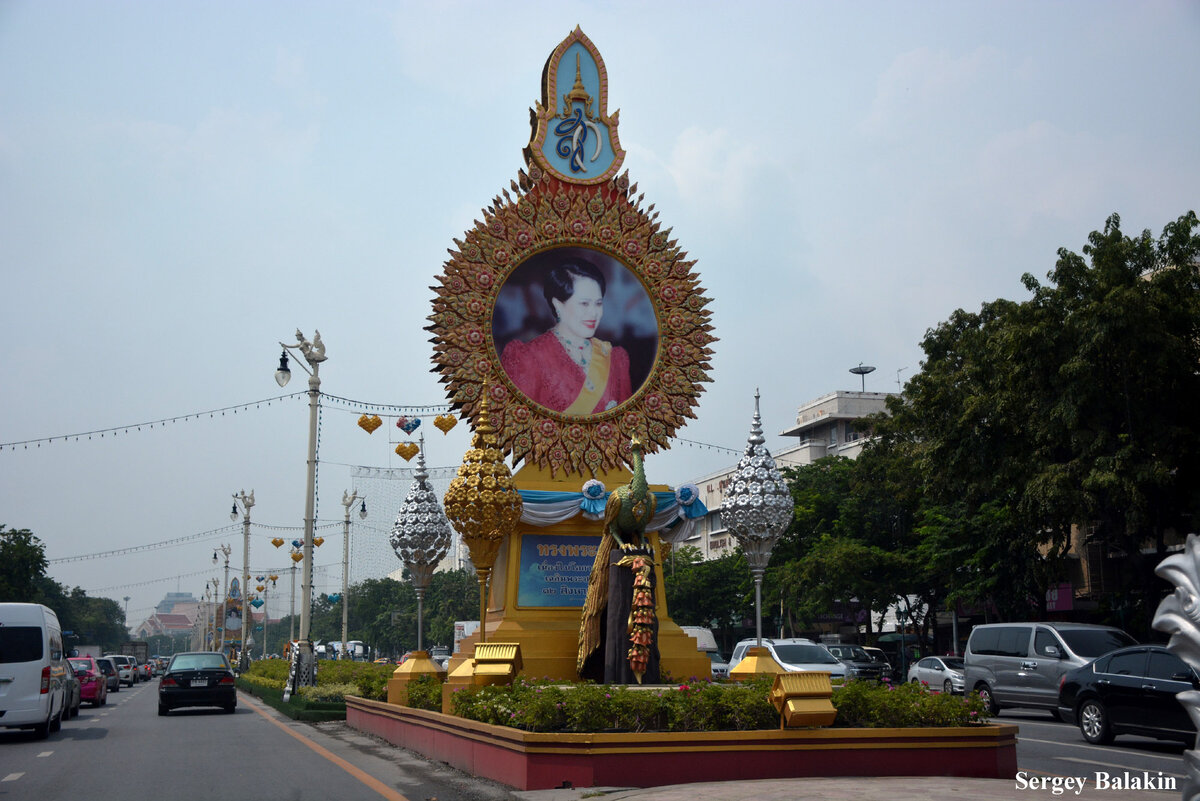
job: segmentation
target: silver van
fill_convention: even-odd
[[[61,627],[55,612],[41,604],[21,603],[0,603],[0,727],[33,729],[39,740],[60,729],[67,702],[67,677],[74,672],[65,659]]]
[[[1112,627],[1075,623],[1031,622],[978,625],[971,631],[965,653],[964,683],[967,692],[976,691],[989,706],[993,715],[1005,707],[1024,707],[1046,709],[1057,718],[1059,679],[1068,671],[1081,666],[1109,651],[1136,644],[1135,640],[1123,631]]]

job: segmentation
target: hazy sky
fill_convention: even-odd
[[[1200,4],[1193,2],[568,2],[540,3],[86,2],[0,1],[0,270],[3,277],[0,444],[162,420],[304,391],[301,371],[283,391],[272,380],[281,341],[318,327],[328,348],[322,391],[371,404],[437,405],[447,400],[430,369],[429,288],[454,242],[518,173],[544,61],[578,23],[605,58],[628,171],[692,258],[713,301],[713,380],[683,438],[738,450],[746,440],[757,386],[768,433],[791,426],[799,403],[860,384],[847,368],[875,364],[865,388],[892,392],[919,368],[921,336],[952,313],[1000,297],[1024,300],[1020,275],[1046,276],[1061,246],[1077,251],[1114,211],[1129,234],[1161,226],[1200,203]],[[51,565],[56,580],[129,603],[131,623],[141,621],[168,590],[202,594],[215,544],[229,542],[240,573],[242,533],[228,527],[232,492],[254,489],[253,572],[291,564],[267,540],[298,536],[303,517],[307,407],[302,398],[113,435],[0,449],[0,523],[36,532],[52,560],[190,538],[169,548]],[[366,571],[399,567],[384,542],[406,483],[392,495],[351,475],[351,466],[407,467],[391,448],[406,437],[391,425],[369,436],[355,425],[359,412],[330,406],[321,414],[319,524],[341,523],[343,489],[366,490],[370,517],[356,534]],[[647,461],[651,481],[676,485],[734,462],[732,453],[682,444]],[[465,424],[445,436],[425,420],[430,465],[456,466],[469,442]],[[317,555],[317,592],[340,587],[340,526]]]

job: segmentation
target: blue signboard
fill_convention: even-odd
[[[518,607],[582,607],[586,597],[588,580],[600,540],[599,536],[574,536],[525,534],[522,539],[518,593]]]

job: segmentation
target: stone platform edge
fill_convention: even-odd
[[[937,776],[1010,779],[1016,773],[1017,726],[996,723],[970,727],[892,729],[857,729],[841,728],[708,732],[669,732],[535,733],[356,697],[346,696],[346,722],[351,727],[460,770],[522,790],[605,786],[650,787],[697,782],[785,778],[852,776]]]

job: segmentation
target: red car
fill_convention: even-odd
[[[69,661],[81,686],[81,702],[90,702],[95,707],[105,705],[107,701],[107,678],[93,657],[70,657]]]

